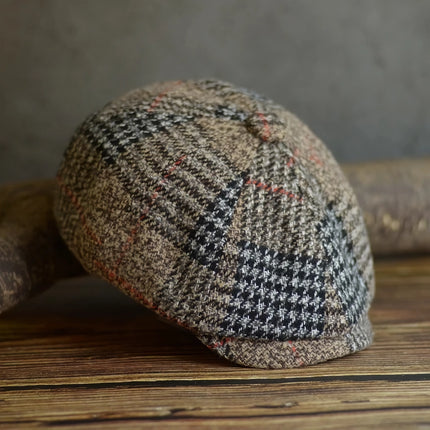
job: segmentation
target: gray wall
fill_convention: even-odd
[[[327,143],[339,160],[346,161],[430,154],[430,0],[298,0],[288,1],[266,0],[100,0],[86,1],[68,0],[46,1],[0,0],[0,99],[2,110],[0,117],[0,182],[54,175],[62,153],[74,129],[90,112],[129,89],[157,80],[216,77],[249,87],[269,96],[299,115]]]

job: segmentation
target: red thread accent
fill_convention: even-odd
[[[126,253],[131,246],[137,233],[142,221],[146,217],[154,203],[164,185],[171,174],[173,173],[186,157],[186,155],[183,155],[172,165],[159,183],[157,187],[151,196],[150,201],[148,205],[144,210],[140,216],[135,226],[133,227],[122,248],[120,255],[115,263],[115,270],[120,265]]]
[[[320,158],[316,155],[316,152],[314,148],[312,148],[309,155],[308,159],[316,164],[320,166],[324,165]],[[296,149],[293,154],[286,163],[287,168],[292,166],[292,165],[298,161],[297,158],[299,154],[299,150],[297,149]]]
[[[154,109],[159,105],[161,101],[167,94],[169,92],[176,86],[182,83],[182,81],[176,81],[168,88],[164,91],[157,95],[150,106],[147,110],[147,112],[151,112]]]
[[[300,150],[296,149],[293,154],[293,156],[291,156],[287,163],[286,162],[287,167],[291,167],[296,161],[296,157],[299,155],[299,151]]]
[[[230,338],[226,338],[218,342],[208,345],[206,346],[210,349],[215,349],[224,345],[234,340],[233,338],[229,337]]]
[[[315,150],[316,149],[312,148],[311,153],[309,159],[315,163],[316,164],[322,167],[323,166],[323,162],[319,159],[315,152]]]
[[[151,309],[155,311],[164,318],[174,322],[179,325],[195,333],[195,330],[186,325],[185,323],[171,316],[151,301],[149,300],[140,292],[129,282],[117,275],[115,271],[110,269],[98,260],[94,260],[93,262],[100,270],[106,274],[111,282],[118,282],[120,286],[130,293],[130,295],[138,300],[146,306]]]
[[[294,355],[295,355],[297,362],[298,360],[299,366],[303,366],[304,364],[303,360],[302,360],[297,351],[295,346],[293,344],[291,340],[288,341],[288,342],[291,347],[292,350]]]
[[[267,184],[265,184],[259,181],[248,178],[248,180],[244,183],[248,185],[250,185],[251,184],[268,192],[277,193],[285,195],[291,198],[295,199],[300,202],[304,201],[302,197],[296,195],[290,191],[284,190],[283,188],[277,187],[273,187]]]
[[[65,184],[60,176],[57,176],[57,181],[59,185],[70,199],[72,203],[75,207],[77,211],[82,225],[85,230],[90,237],[99,245],[103,244],[102,243],[101,239],[91,230],[87,223],[82,206],[80,204],[77,197],[71,189]]]
[[[263,123],[264,133],[261,138],[265,141],[267,141],[269,138],[271,134],[271,132],[267,119],[263,113],[259,112],[257,112],[258,117],[259,116]]]
[[[294,157],[290,157],[289,161],[286,163],[287,167],[291,167],[294,163],[295,161]]]

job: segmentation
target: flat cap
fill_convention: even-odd
[[[273,102],[248,90],[217,80],[191,80],[159,83],[135,90],[109,103],[85,120],[71,140],[58,173],[55,214],[62,237],[87,271],[100,276],[161,316],[191,331],[208,347],[229,360],[245,366],[272,368],[294,367],[313,364],[360,351],[372,342],[372,331],[367,313],[374,293],[373,263],[368,239],[360,209],[351,188],[329,150],[297,117]]]

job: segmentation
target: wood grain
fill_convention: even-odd
[[[299,429],[326,428],[342,429],[349,428],[430,428],[430,257],[377,261],[377,292],[371,313],[375,331],[375,341],[372,347],[354,355],[311,367],[285,370],[261,370],[241,368],[220,359],[186,332],[167,325],[107,284],[91,278],[66,281],[0,317],[0,428],[30,429],[35,428],[71,429],[214,428],[295,428]]]
[[[405,159],[367,162],[341,165],[355,192],[364,215],[373,253],[377,255],[389,255],[430,253],[430,158],[422,158],[418,159]]]
[[[2,185],[0,187],[0,313],[12,307],[31,296],[45,289],[58,279],[78,275],[83,273],[81,266],[66,247],[58,232],[52,209],[54,193],[54,180],[48,179]]]

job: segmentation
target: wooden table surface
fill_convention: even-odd
[[[375,428],[382,429],[405,428],[430,429],[430,256],[411,259],[384,260],[376,263],[377,293],[371,312],[376,340],[371,348],[351,356],[310,367],[288,370],[260,370],[241,368],[219,358],[188,333],[159,321],[153,314],[101,281],[89,278],[64,282],[0,317],[0,428],[13,429],[52,428],[64,429],[219,428],[283,428],[299,429],[318,428]]]

